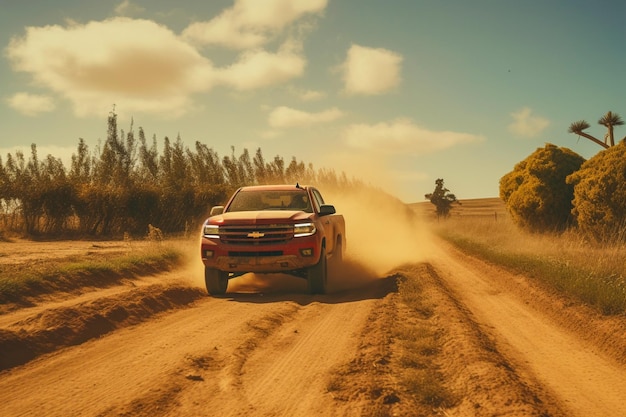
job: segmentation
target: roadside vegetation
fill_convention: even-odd
[[[233,146],[231,155],[220,157],[217,152],[203,143],[196,141],[193,148],[187,148],[179,136],[174,141],[166,136],[158,149],[156,135],[150,141],[141,127],[136,131],[132,124],[127,132],[118,128],[117,114],[110,113],[106,140],[94,149],[89,149],[82,137],[71,160],[71,166],[66,167],[61,159],[53,155],[40,156],[36,144],[32,144],[29,156],[20,151],[0,156],[0,238],[16,234],[27,237],[46,238],[81,238],[85,237],[112,238],[128,234],[134,237],[145,235],[151,226],[159,229],[165,234],[179,234],[197,230],[208,214],[212,206],[225,203],[227,198],[238,188],[245,185],[281,183],[320,184],[337,188],[356,188],[360,183],[332,170],[318,169],[295,158],[288,162],[278,155],[267,161],[259,147],[253,155],[245,148],[237,155]]]
[[[0,263],[0,304],[11,303],[24,304],[32,297],[59,292],[71,292],[87,288],[103,288],[120,283],[121,281],[174,269],[185,261],[185,255],[178,240],[159,242],[137,242],[132,245],[128,244],[125,249],[113,252],[101,252],[96,249],[84,255],[46,259],[25,263]],[[0,256],[11,256],[3,253]]]
[[[569,297],[594,307],[605,315],[626,314],[626,244],[591,244],[579,234],[573,231],[556,234],[546,234],[532,233],[518,227],[507,213],[504,204],[498,199],[483,200],[466,201],[453,211],[451,217],[444,221],[437,222],[434,227],[437,234],[449,241],[465,252],[506,268],[514,272],[529,276]]]
[[[524,160],[515,165],[513,170],[500,179],[500,197],[506,204],[513,220],[519,227],[532,232],[560,232],[572,226],[575,221],[571,213],[573,208],[572,201],[574,197],[573,186],[566,183],[566,178],[571,174],[579,170],[584,161],[583,157],[566,148],[561,148],[551,144],[546,144],[544,148],[539,148]]]
[[[451,407],[457,400],[454,395],[445,385],[445,378],[438,370],[435,361],[441,349],[441,340],[438,329],[431,319],[434,314],[433,301],[424,295],[423,285],[416,277],[398,274],[398,292],[403,303],[411,312],[412,321],[397,322],[394,327],[394,339],[401,347],[401,354],[398,360],[402,371],[398,377],[404,391],[420,403],[436,409]]]
[[[568,131],[588,139],[602,146],[603,150],[587,160],[569,149],[547,143],[544,148],[540,148],[516,165],[512,171],[504,175],[500,180],[499,195],[518,227],[537,233],[556,233],[566,231],[574,231],[583,238],[593,243],[608,244],[626,244],[626,207],[624,203],[626,199],[626,136],[616,145],[614,127],[624,125],[623,121],[619,115],[610,111],[598,120],[598,124],[604,126],[607,130],[604,142],[583,131],[591,126],[583,120],[571,124]]]
[[[626,220],[626,136],[616,144],[614,128],[625,124],[618,114],[609,111],[597,121],[607,129],[603,141],[584,131],[591,126],[584,119],[571,124],[568,132],[584,137],[601,146],[602,150],[588,160],[568,149],[548,143],[515,165],[513,170],[500,178],[499,197],[493,208],[495,215],[482,216],[460,209],[445,222],[437,222],[437,232],[463,250],[516,272],[532,277],[570,297],[595,307],[605,315],[622,314],[626,312]]]

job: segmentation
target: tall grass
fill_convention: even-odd
[[[623,314],[626,310],[626,246],[601,246],[588,243],[573,232],[561,234],[532,234],[522,231],[513,224],[509,216],[453,216],[445,221],[438,222],[435,229],[438,234],[458,247],[463,251],[504,267],[512,271],[532,277],[556,289],[566,295],[590,305],[607,315]]]

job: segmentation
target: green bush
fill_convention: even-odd
[[[524,160],[515,165],[514,170],[501,178],[500,183],[500,197],[505,203],[515,223],[525,229],[535,232],[544,232],[561,231],[567,228],[571,223],[572,218],[571,214],[573,194],[573,186],[566,183],[566,179],[569,175],[578,170],[585,160],[579,155],[567,148],[561,148],[551,144],[546,144],[544,148],[539,148]]]
[[[573,202],[574,207],[572,212],[580,230],[583,235],[597,242],[613,242],[626,240],[626,144],[623,140],[618,144],[600,152],[583,164],[579,170],[568,176],[567,183],[573,186],[574,197]]]

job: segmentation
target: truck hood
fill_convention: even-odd
[[[310,220],[313,215],[314,214],[301,211],[285,210],[264,210],[260,211],[252,211],[230,212],[215,216],[211,218],[211,224],[267,224],[279,222],[285,222],[289,223],[293,222]]]

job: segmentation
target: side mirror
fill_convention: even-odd
[[[329,204],[323,204],[322,206],[321,204],[319,215],[322,216],[331,215],[336,213],[336,210],[334,206]]]
[[[213,206],[210,212],[210,216],[212,216],[222,214],[224,210],[224,206]]]

